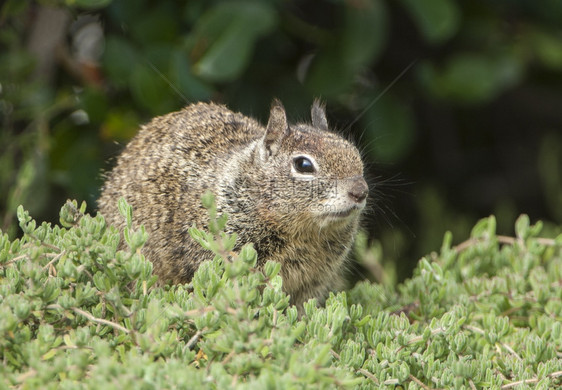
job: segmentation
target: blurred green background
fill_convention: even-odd
[[[467,236],[470,227],[480,218],[496,213],[499,233],[510,234],[516,217],[525,212],[534,220],[542,219],[554,235],[562,221],[562,2],[558,0],[332,0],[284,1],[60,0],[40,1],[6,0],[0,8],[0,229],[16,236],[15,208],[21,203],[39,220],[58,221],[58,210],[67,197],[87,201],[92,212],[102,183],[101,173],[111,167],[112,159],[145,121],[196,101],[214,100],[265,122],[272,97],[281,98],[292,120],[307,120],[313,96],[326,100],[329,119],[334,128],[355,140],[365,156],[371,190],[369,211],[364,224],[370,238],[380,240],[386,261],[396,263],[400,279],[406,277],[419,256],[438,248],[445,230],[451,230],[457,239]]]

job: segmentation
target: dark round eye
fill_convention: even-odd
[[[305,157],[300,156],[295,158],[294,157],[293,163],[295,168],[297,172],[302,173],[313,173],[315,172],[315,168],[311,160]]]

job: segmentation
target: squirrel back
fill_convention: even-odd
[[[258,267],[269,260],[280,261],[284,291],[291,295],[291,302],[298,305],[313,297],[323,302],[328,292],[344,288],[347,256],[355,236],[368,191],[363,175],[363,165],[359,152],[350,142],[329,131],[324,109],[317,100],[312,107],[312,124],[288,124],[284,108],[276,99],[272,105],[268,125],[264,128],[255,120],[233,112],[221,105],[200,103],[189,106],[180,111],[155,118],[141,129],[118,158],[116,166],[108,175],[98,203],[101,212],[110,223],[122,228],[124,223],[117,209],[117,201],[122,195],[135,211],[135,223],[144,225],[150,236],[143,250],[161,280],[174,283],[189,282],[201,262],[213,258],[212,253],[202,248],[189,236],[188,229],[192,226],[207,228],[208,215],[201,203],[201,197],[208,189],[215,194],[218,213],[228,213],[227,231],[238,235],[237,247],[252,241],[258,254]]]

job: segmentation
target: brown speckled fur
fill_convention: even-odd
[[[344,288],[347,257],[355,236],[368,189],[363,177],[363,164],[357,150],[352,144],[328,130],[324,109],[316,100],[312,108],[312,124],[288,124],[283,106],[274,100],[267,127],[263,127],[255,120],[233,112],[221,105],[200,103],[189,106],[180,111],[155,118],[141,129],[118,158],[116,166],[108,175],[98,205],[108,222],[123,229],[124,222],[117,209],[117,200],[122,196],[133,206],[135,226],[144,225],[150,237],[142,251],[152,263],[161,280],[176,283],[188,282],[201,262],[212,258],[211,254],[193,241],[187,229],[194,225],[205,229],[209,215],[200,203],[201,195],[209,189],[216,194],[218,213],[229,213],[228,232],[238,233],[238,248],[248,242],[253,242],[257,251],[260,267],[268,260],[280,261],[284,290],[291,295],[291,302],[302,307],[303,302],[315,296],[322,303],[329,292]],[[317,171],[312,175],[295,171],[294,158],[302,155],[315,161]]]

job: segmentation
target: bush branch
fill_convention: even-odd
[[[106,325],[118,330],[122,331],[128,334],[132,331],[116,323],[103,319],[94,317],[93,315],[87,312],[76,307],[72,307],[72,310],[76,313],[81,315],[85,317],[89,320],[96,323]]]

